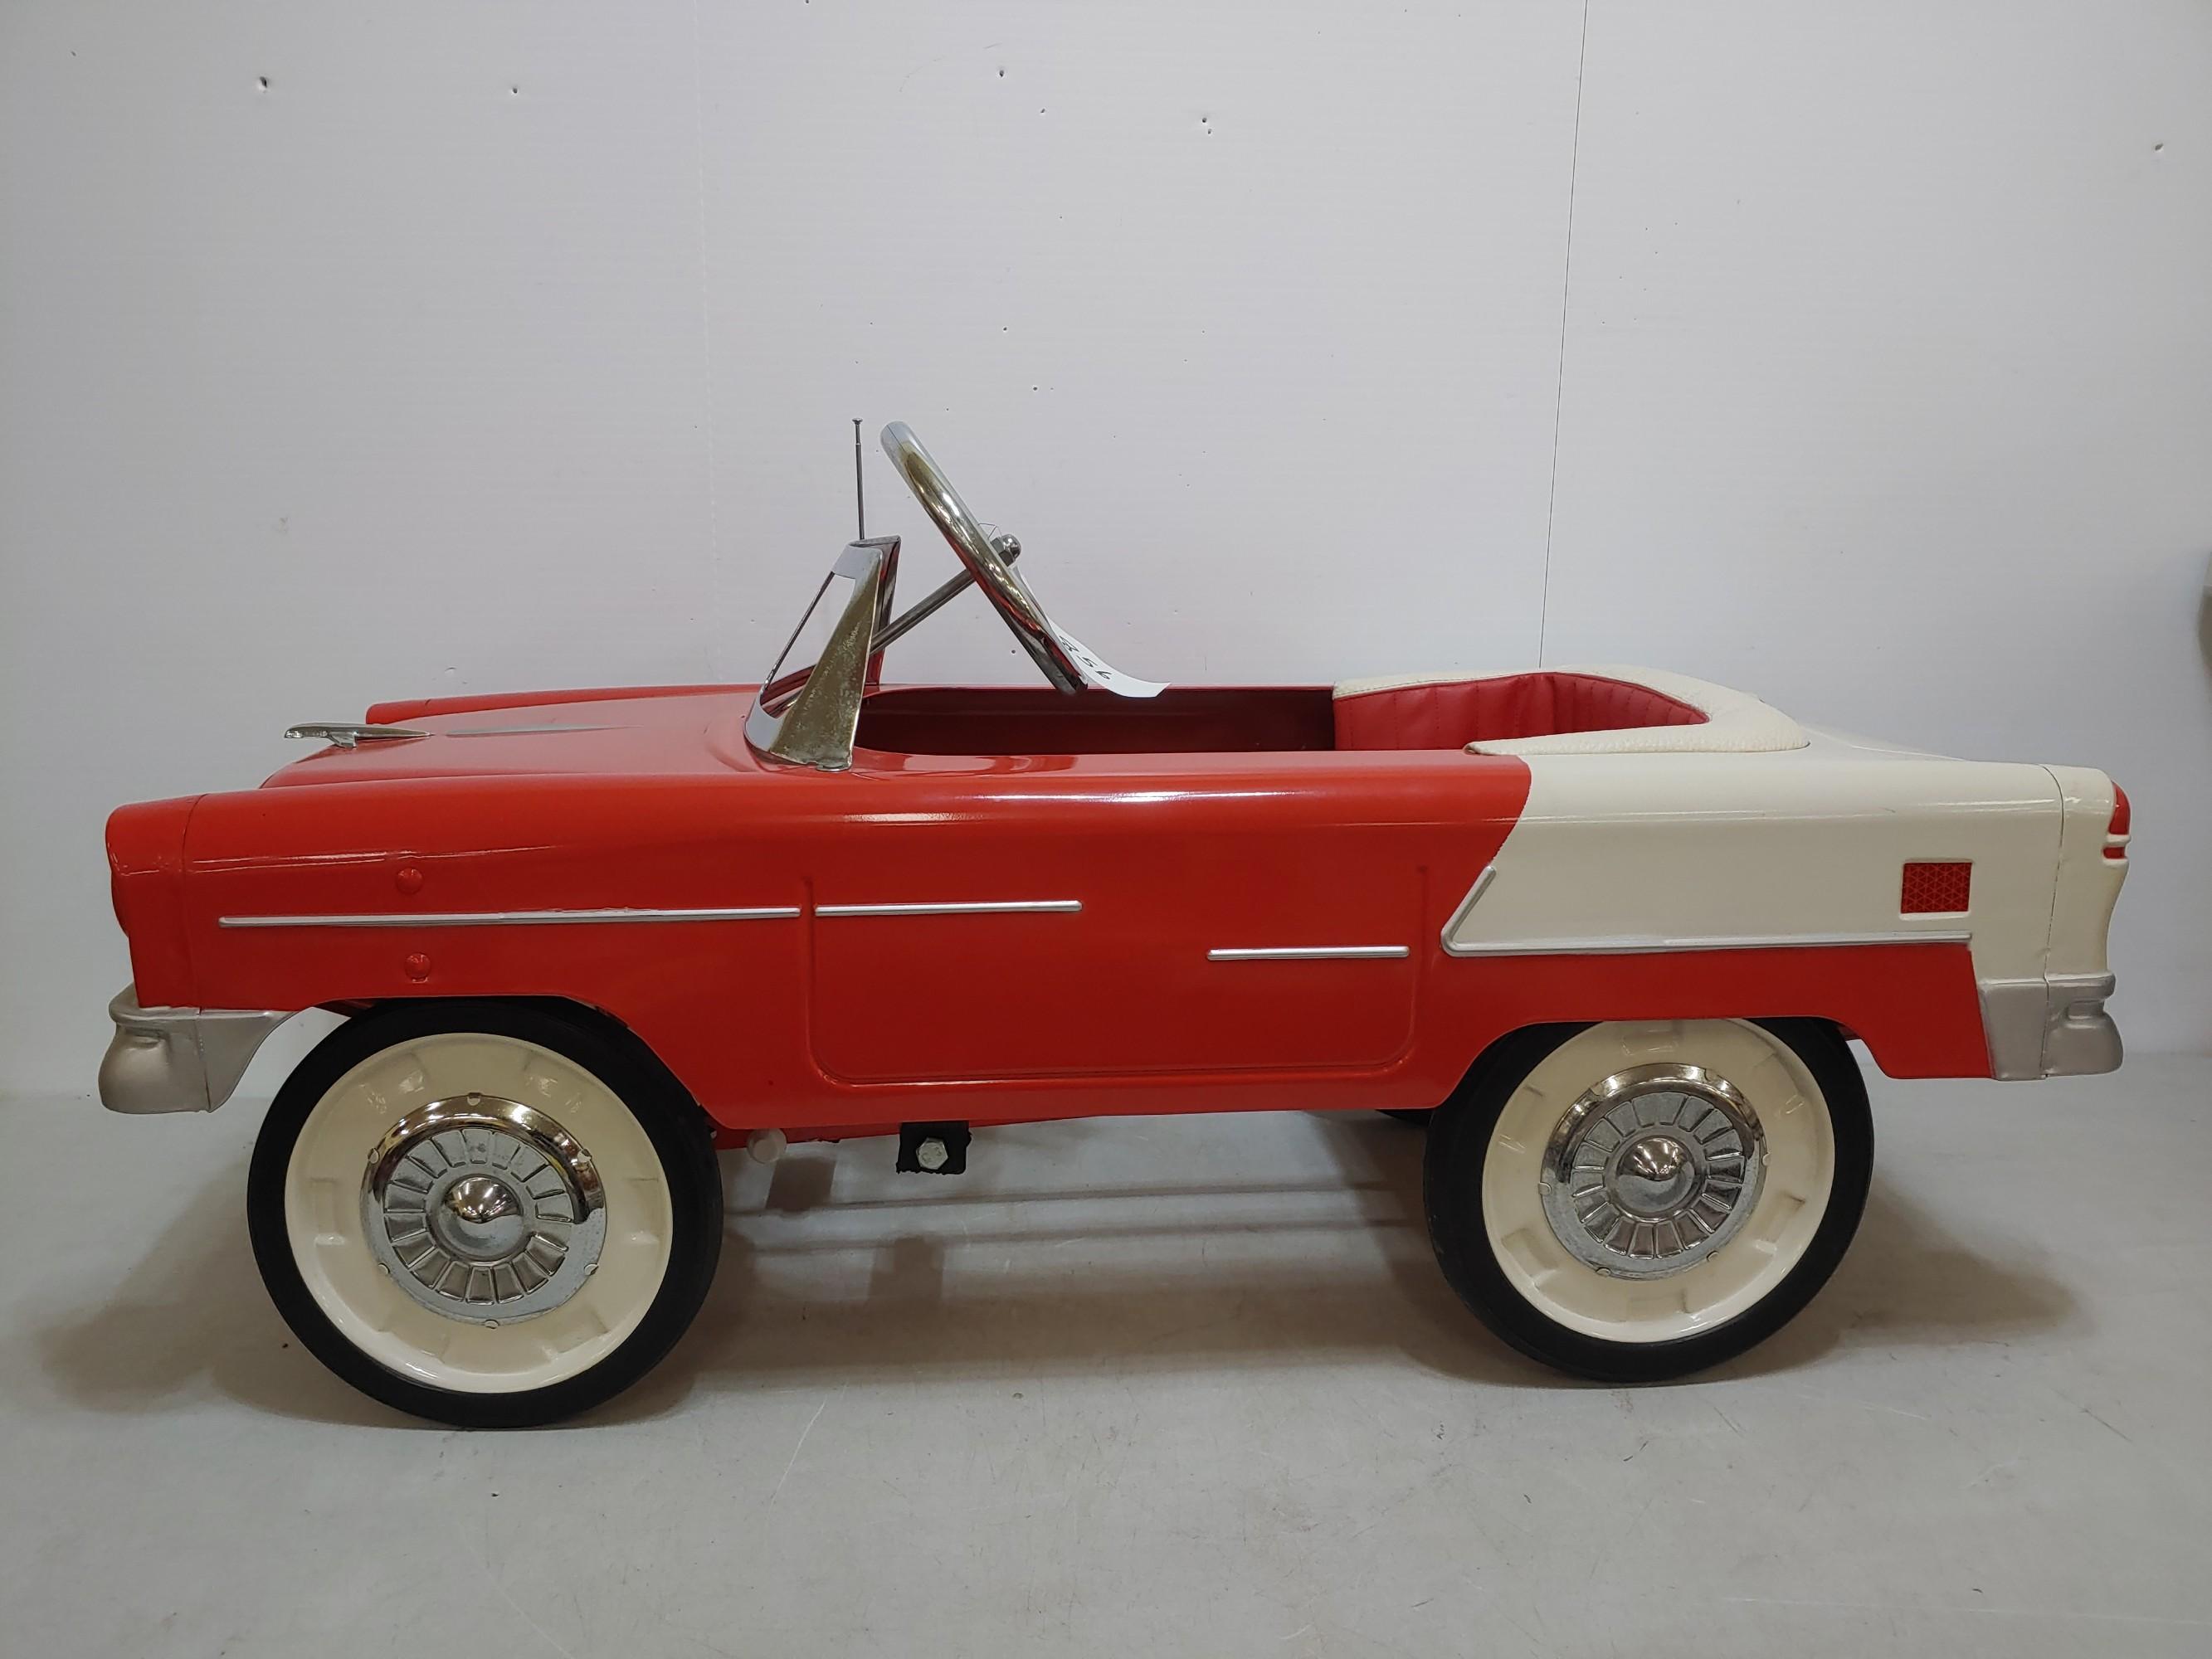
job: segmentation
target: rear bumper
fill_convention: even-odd
[[[136,1000],[135,987],[127,987],[110,1003],[109,1012],[116,1030],[98,1072],[100,1102],[111,1110],[131,1114],[212,1110],[228,1101],[265,1038],[292,1015],[289,1012],[144,1008]]]
[[[2008,1080],[2100,1074],[2117,1070],[2123,1059],[2123,1045],[2118,1029],[2104,1006],[2116,987],[2113,975],[2059,976],[2019,981],[1984,981],[1980,989],[1993,1078]]]

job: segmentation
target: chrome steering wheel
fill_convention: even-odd
[[[1085,674],[1020,575],[1014,570],[928,452],[904,422],[893,422],[882,429],[881,442],[885,453],[959,560],[1046,678],[1063,694],[1076,695],[1087,684]]]

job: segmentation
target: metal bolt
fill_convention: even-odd
[[[949,1161],[949,1151],[941,1139],[932,1137],[921,1141],[916,1150],[916,1160],[924,1170],[932,1172],[941,1170]]]
[[[490,1176],[478,1175],[464,1178],[447,1189],[444,1200],[446,1207],[464,1222],[483,1224],[520,1212],[520,1204],[506,1184]]]
[[[1659,1181],[1668,1179],[1677,1173],[1688,1154],[1680,1143],[1667,1136],[1651,1136],[1639,1142],[1632,1148],[1626,1164],[1635,1174],[1648,1180]]]

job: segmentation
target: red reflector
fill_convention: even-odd
[[[2131,833],[2131,809],[2124,790],[2114,784],[2115,804],[2108,828],[2104,855],[2108,859],[2121,860],[2127,856],[2126,842]]]
[[[1960,914],[1969,910],[1972,864],[1968,861],[1915,861],[1903,865],[1900,905],[1901,914]]]

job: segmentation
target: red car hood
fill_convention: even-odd
[[[362,741],[355,748],[328,747],[285,767],[267,780],[264,787],[416,778],[564,775],[656,776],[723,773],[752,767],[742,738],[742,723],[754,692],[751,686],[690,686],[654,689],[602,690],[380,703],[368,709],[366,724],[403,728],[425,736]]]

